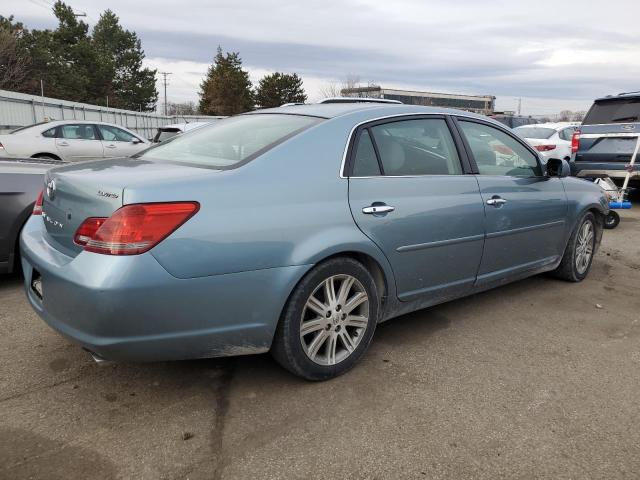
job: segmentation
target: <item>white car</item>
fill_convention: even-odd
[[[187,123],[183,123],[166,125],[158,128],[157,132],[152,141],[154,143],[159,143],[182,133],[196,129],[210,124],[212,122],[191,122]]]
[[[46,122],[20,128],[4,135],[0,135],[0,157],[25,157],[57,159],[70,162],[111,157],[125,157],[130,156],[150,146],[150,142],[139,135],[120,126],[103,122],[69,120]]]
[[[526,125],[514,128],[515,133],[522,137],[540,153],[541,160],[545,163],[550,158],[570,160],[571,154],[571,141],[573,134],[579,127],[580,123],[564,122],[558,123],[546,123],[531,125]]]

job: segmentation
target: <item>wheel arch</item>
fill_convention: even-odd
[[[61,157],[60,159],[59,155],[46,152],[40,152],[31,156],[31,158],[41,158],[45,157],[52,158],[56,160],[61,160]]]

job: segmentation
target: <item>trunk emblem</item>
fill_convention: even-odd
[[[49,199],[52,200],[55,198],[56,189],[56,185],[54,180],[52,179],[47,183],[46,188],[46,192]]]
[[[622,129],[627,131],[636,129],[635,128],[635,125],[629,124],[622,126]]]

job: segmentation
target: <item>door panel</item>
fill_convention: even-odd
[[[398,297],[402,300],[410,300],[422,295],[429,295],[435,298],[461,295],[469,291],[475,280],[482,252],[484,238],[483,209],[475,177],[468,175],[437,176],[350,178],[349,199],[354,218],[359,228],[381,248],[393,267],[397,285]],[[375,204],[384,203],[395,208],[391,212],[379,214],[365,214],[362,209]]]
[[[562,255],[566,226],[567,200],[562,182],[557,178],[549,178],[542,175],[542,169],[537,155],[523,142],[504,130],[483,122],[458,120],[458,124],[478,174],[476,176],[484,206],[486,230],[486,239],[477,281],[478,285],[507,281],[513,276],[555,262]]]
[[[484,204],[486,223],[486,235],[485,246],[477,281],[479,285],[503,279],[528,269],[556,261],[563,253],[566,226],[565,222],[567,211],[566,195],[560,179],[556,178],[533,177],[525,178],[502,176],[486,176],[478,175],[477,178]],[[501,205],[490,205],[486,202],[494,197],[499,197],[506,202]]]
[[[128,157],[147,147],[144,143],[134,143],[134,141],[138,141],[137,137],[122,129],[113,126],[98,124],[97,126],[101,134],[105,157]]]
[[[103,156],[102,142],[98,139],[93,125],[89,124],[67,124],[59,127],[60,131],[59,137],[55,139],[57,152],[62,159],[68,161],[79,161],[102,158]]]

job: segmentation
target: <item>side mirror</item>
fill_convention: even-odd
[[[139,138],[134,138],[132,141],[133,144],[138,144],[142,143],[142,140],[138,139]]]
[[[548,177],[558,177],[562,178],[570,176],[570,167],[569,163],[565,160],[554,158],[549,158],[546,164],[546,173]]]

